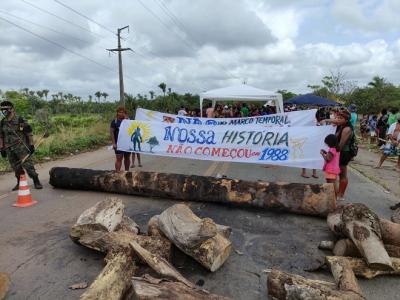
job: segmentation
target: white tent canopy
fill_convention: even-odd
[[[238,85],[222,88],[211,90],[200,94],[200,109],[202,114],[203,99],[213,100],[211,101],[214,108],[217,101],[231,101],[240,100],[245,102],[256,101],[270,101],[274,102],[277,108],[277,112],[283,113],[283,102],[282,95],[278,93],[273,92],[260,89],[245,84]]]

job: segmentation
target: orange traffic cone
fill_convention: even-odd
[[[19,187],[17,203],[13,204],[13,206],[18,207],[27,207],[33,205],[37,203],[37,201],[33,201],[32,198],[27,181],[25,174],[21,174],[20,177]]]

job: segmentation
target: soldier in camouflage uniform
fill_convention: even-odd
[[[30,156],[35,150],[32,137],[32,128],[25,120],[16,114],[12,103],[8,101],[4,101],[0,103],[0,108],[3,118],[0,122],[0,144],[1,156],[4,158],[8,157],[9,162],[15,173],[17,180],[17,185],[11,190],[18,190],[19,186],[19,179],[21,174],[24,174],[24,169],[34,181],[34,187],[37,189],[42,189],[42,186],[39,180],[37,172],[35,170],[33,162]],[[28,154],[28,158],[23,161]]]

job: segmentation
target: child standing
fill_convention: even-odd
[[[336,180],[338,175],[340,174],[340,169],[339,165],[340,153],[338,150],[338,142],[337,138],[335,134],[331,134],[327,136],[324,141],[329,148],[327,151],[322,148],[320,152],[325,161],[323,168],[324,173],[327,183],[333,183],[334,185],[335,194],[337,194]]]

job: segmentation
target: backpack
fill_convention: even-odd
[[[350,139],[349,148],[349,152],[351,156],[352,157],[353,157],[357,156],[358,152],[358,145],[356,137],[353,130],[353,132],[352,135]]]

